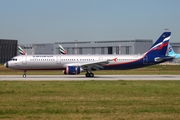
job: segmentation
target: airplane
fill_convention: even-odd
[[[180,62],[179,58],[180,60],[180,54],[176,54],[170,44],[168,44],[168,48],[167,53],[168,56],[174,57],[174,59],[173,60],[178,63],[179,62]]]
[[[18,50],[21,55],[27,55],[27,53],[19,46],[18,45]]]
[[[67,54],[66,50],[60,45],[58,47],[60,51],[61,54]]]
[[[100,69],[109,70],[119,70],[132,69],[144,67],[157,64],[168,61],[173,59],[175,57],[167,56],[166,54],[167,48],[170,38],[171,32],[164,32],[148,51],[143,54],[139,55],[118,55],[120,54],[112,55],[67,55],[28,55],[16,56],[11,59],[11,60],[8,61],[3,65],[7,68],[18,70],[23,70],[24,72],[23,76],[25,79],[26,75],[26,71],[29,70],[63,70],[64,74],[73,75],[80,74],[80,72],[84,71],[86,72],[85,76],[88,77],[94,77],[93,70],[102,70]]]

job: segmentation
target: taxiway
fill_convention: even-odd
[[[180,75],[96,75],[96,76],[92,78],[88,78],[83,75],[27,75],[27,77],[25,78],[22,77],[22,75],[0,75],[0,81],[75,81],[92,80],[180,80]]]

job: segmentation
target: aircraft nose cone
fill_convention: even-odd
[[[8,63],[7,61],[4,65],[7,69],[8,67]]]

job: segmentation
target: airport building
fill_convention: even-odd
[[[121,40],[103,41],[76,41],[78,40],[71,42],[58,42],[52,43],[34,44],[20,44],[21,48],[25,50],[24,51],[31,55],[34,54],[60,54],[60,52],[58,46],[58,45],[62,45],[65,50],[66,50],[68,54],[142,54],[146,52],[152,45],[153,44],[153,40],[141,39],[137,39],[135,40]],[[176,53],[180,53],[180,43],[170,43],[172,47]],[[18,54],[19,54],[18,50],[17,53]]]
[[[1,64],[6,62],[12,58],[13,57],[17,55],[17,51],[16,53],[17,50],[18,40],[3,39],[0,39],[0,62]]]
[[[143,39],[136,39],[134,40],[119,40],[99,41],[78,41],[76,40],[72,42],[57,42],[53,43],[33,44],[20,44],[21,48],[29,55],[36,54],[60,54],[60,52],[58,46],[58,45],[62,45],[65,50],[66,50],[68,54],[142,54],[148,50],[152,45],[153,44],[153,40]],[[18,40],[4,39],[0,39],[0,63],[4,63],[9,60],[14,56],[19,55],[19,53],[17,49],[18,44]],[[170,43],[175,52],[179,54],[180,52],[180,43]]]
[[[151,46],[153,42],[152,40],[118,40],[114,41],[95,41],[77,42],[79,41],[71,42],[56,42],[55,45],[55,50],[57,54],[59,51],[58,46],[59,44],[62,45],[69,55],[70,54],[141,54],[147,51]]]
[[[60,54],[60,52],[58,46],[58,45],[62,45],[65,50],[66,50],[68,54],[142,54],[148,50],[152,45],[153,44],[153,40],[137,39],[135,40],[121,40],[103,41],[76,41],[78,40],[71,42],[59,42],[43,44],[22,44],[20,45],[23,50],[29,54]]]

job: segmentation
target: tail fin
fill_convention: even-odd
[[[168,48],[167,53],[169,56],[174,56],[176,54],[170,44],[168,44]]]
[[[60,45],[59,44],[59,49],[62,55],[63,54],[67,54],[66,50]]]
[[[169,43],[171,32],[164,32],[159,38],[152,46],[145,54],[148,55],[166,55],[167,47]]]
[[[21,55],[26,55],[27,53],[19,46],[18,45],[18,50]]]

